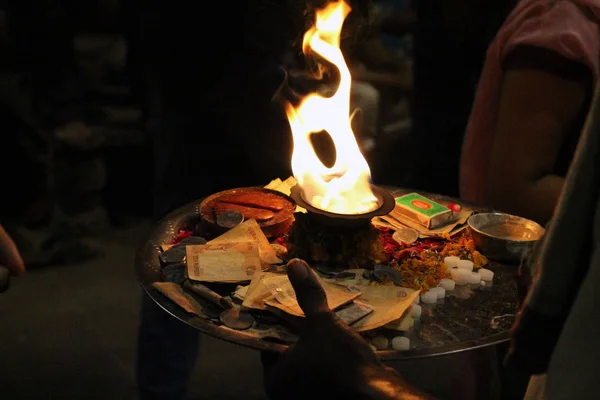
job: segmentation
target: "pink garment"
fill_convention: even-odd
[[[464,140],[460,164],[460,191],[462,199],[475,204],[486,204],[486,183],[489,158],[493,143],[498,113],[501,86],[503,78],[502,61],[517,45],[531,45],[551,50],[566,58],[582,63],[589,67],[597,79],[598,74],[600,51],[600,31],[599,27],[600,15],[600,0],[521,0],[502,26],[488,50]]]

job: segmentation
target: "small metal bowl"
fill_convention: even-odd
[[[481,253],[490,259],[512,263],[519,262],[523,253],[544,235],[545,229],[537,223],[527,219],[503,213],[482,213],[471,216],[467,221],[470,232],[476,247]]]

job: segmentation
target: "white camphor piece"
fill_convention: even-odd
[[[440,287],[442,287],[447,291],[454,290],[456,283],[451,279],[441,279],[440,283]]]
[[[494,276],[494,272],[488,269],[481,268],[479,271],[480,274],[483,281],[492,281]]]
[[[469,276],[471,272],[467,270],[458,268],[459,269],[453,269],[451,272],[452,278],[457,286],[466,285],[468,282],[468,276]]]
[[[460,269],[464,269],[469,271],[473,271],[473,262],[468,260],[460,260],[458,263],[457,267]]]
[[[468,278],[469,285],[470,284],[480,284],[480,283],[482,280],[480,275],[479,272],[471,272],[471,273]]]
[[[422,307],[419,305],[412,305],[410,311],[410,317],[417,319],[419,319],[422,313]]]
[[[389,345],[389,341],[386,337],[382,336],[376,336],[378,337],[373,338],[371,342],[372,345],[378,350],[383,350],[387,349]]]
[[[432,291],[436,293],[437,295],[437,299],[443,299],[445,296],[445,289],[442,287],[436,287],[429,290]]]
[[[446,265],[448,269],[456,268],[458,265],[459,260],[460,262],[460,258],[455,256],[449,256],[444,258],[444,262]]]
[[[407,337],[401,336],[397,336],[392,339],[392,346],[394,350],[401,351],[409,350],[410,348],[410,341]]]
[[[421,302],[422,302],[426,304],[432,304],[436,303],[438,298],[438,294],[434,291],[430,290],[426,292],[421,294]]]

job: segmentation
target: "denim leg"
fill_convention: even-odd
[[[191,373],[196,360],[199,343],[199,332],[170,315],[158,306],[147,294],[143,293],[141,312],[141,320],[138,334],[137,377],[139,400],[179,400],[184,398]]]

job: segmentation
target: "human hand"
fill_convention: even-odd
[[[9,275],[18,276],[25,272],[25,267],[21,256],[14,242],[1,225],[0,226],[0,292],[4,291],[8,286]]]
[[[265,373],[265,389],[270,399],[306,399],[310,396],[351,399],[355,398],[368,399],[422,399],[426,397],[407,385],[395,371],[387,367],[379,360],[366,341],[341,321],[336,316],[328,307],[325,293],[307,263],[299,259],[292,259],[287,266],[288,276],[295,291],[298,302],[305,315],[305,324],[297,342],[285,353]]]

